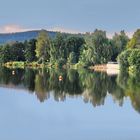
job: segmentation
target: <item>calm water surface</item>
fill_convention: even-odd
[[[94,140],[125,140],[123,139],[132,140],[136,140],[140,139],[140,76],[129,76],[125,73],[121,73],[117,76],[109,76],[105,73],[92,72],[85,70],[66,70],[68,71],[60,70],[52,70],[43,69],[38,70],[26,69],[25,70],[19,69],[15,69],[15,75],[12,74],[13,69],[0,68],[0,140],[40,140],[38,139],[47,140]]]

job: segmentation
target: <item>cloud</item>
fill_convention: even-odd
[[[71,33],[73,34],[84,33],[77,30],[70,29],[59,27],[54,27],[47,30],[52,31],[56,31],[58,32]]]
[[[130,31],[132,32],[126,32],[126,33],[130,39],[131,37],[132,39],[134,32],[134,31]]]
[[[131,32],[126,32],[126,35],[130,38],[132,38],[134,33],[134,31],[129,31]],[[107,32],[107,37],[111,39],[113,38],[111,37],[113,37],[115,33],[113,32]],[[118,33],[120,32],[115,32]]]
[[[0,29],[0,33],[9,33],[22,32],[30,30],[31,29],[27,29],[22,27],[18,25],[11,24],[9,25],[1,26]]]
[[[109,39],[113,39],[111,38],[115,35],[114,34],[113,32],[107,32],[106,34]]]
[[[10,25],[0,26],[0,33],[9,33],[22,32],[32,30],[37,30],[37,29],[30,29],[24,28],[19,25],[13,24],[8,24]],[[81,32],[76,30],[68,29],[61,27],[52,27],[54,28],[47,29],[45,30],[51,31],[55,31],[69,33],[75,33],[73,34],[83,33]],[[38,31],[39,30],[41,29],[38,29]]]

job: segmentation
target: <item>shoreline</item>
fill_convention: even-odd
[[[39,64],[36,62],[26,62],[15,61],[11,62],[8,62],[1,65],[4,66],[4,67],[12,69],[13,67],[13,69],[18,68],[24,69],[25,68],[30,68],[34,69],[43,68],[58,68],[60,67],[49,64]],[[108,74],[109,75],[118,75],[120,71],[119,64],[101,64],[99,65],[91,66],[86,69],[94,70],[96,72],[104,72]],[[79,69],[79,67],[76,68],[75,65],[70,65],[68,66],[64,65],[66,66],[62,66],[62,68],[67,69],[67,68],[72,69],[70,68],[74,69],[72,68],[76,69]],[[80,68],[85,68],[81,66]]]

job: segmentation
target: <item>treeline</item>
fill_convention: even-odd
[[[37,60],[35,51],[36,47],[35,49],[36,43],[36,39],[32,39],[28,41],[23,42],[25,43],[19,42],[10,43],[5,45],[0,46],[0,63],[4,63],[12,61],[26,61],[30,62],[35,61]]]
[[[129,41],[129,39],[127,35],[126,35],[124,31],[122,31],[119,33],[115,33],[115,34],[112,39],[107,38],[106,33],[105,31],[99,30],[96,29],[93,33],[88,33],[81,35],[70,35],[59,33],[57,33],[56,37],[52,39],[48,35],[47,31],[43,30],[41,31],[36,39],[32,39],[28,41],[22,42],[16,42],[7,44],[0,46],[0,63],[4,63],[14,61],[32,62],[36,62],[40,64],[50,64],[56,66],[73,65],[75,64],[81,66],[87,67],[92,65],[106,63],[109,61],[117,61],[117,57],[120,53],[126,49],[126,46]]]
[[[136,74],[140,71],[140,29],[138,29],[134,34],[132,38],[128,43],[125,50],[118,56],[118,60],[121,66],[121,68]]]

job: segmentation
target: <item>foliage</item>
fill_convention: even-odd
[[[23,43],[19,42],[14,42],[16,43],[7,44],[1,47],[0,52],[0,62],[3,63],[10,61],[25,61],[24,51],[25,47],[24,47]]]
[[[36,39],[32,39],[28,41],[26,41],[24,42],[25,48],[25,58],[27,62],[32,62],[36,60],[36,51],[35,53],[36,47]]]
[[[139,71],[140,69],[140,49],[134,49],[131,53],[129,57],[128,58],[129,65],[135,69],[135,70]]]
[[[75,57],[75,61],[72,63],[78,63],[80,54],[80,51],[82,47],[85,42],[83,38],[79,37],[71,36],[67,38],[65,42],[65,50],[66,48],[65,52],[66,58],[67,60],[69,58],[71,54],[76,56],[73,57]]]
[[[119,34],[117,33],[116,32],[111,41],[112,45],[113,53],[111,60],[112,58],[112,61],[116,61],[118,55],[123,51],[124,51],[129,40],[128,36],[126,35],[124,31],[121,31]]]
[[[49,61],[50,57],[50,52],[49,54],[50,51],[51,43],[48,35],[46,31],[44,30],[42,30],[39,34],[37,39],[36,46],[36,55],[38,59],[39,62],[43,62],[44,64],[45,61]]]
[[[121,65],[125,67],[129,67],[129,63],[128,58],[130,54],[130,50],[126,50],[126,45],[129,39],[128,38],[124,31],[122,31],[118,34],[116,33],[113,37],[112,39],[108,39],[106,35],[106,32],[101,30],[96,29],[93,33],[87,33],[83,35],[69,35],[61,33],[57,33],[54,39],[50,39],[47,31],[43,30],[39,33],[37,39],[34,39],[28,40],[24,42],[19,42],[9,43],[1,46],[0,49],[0,63],[3,63],[17,61],[22,61],[28,63],[32,66],[32,61],[33,63],[35,62],[38,67],[38,63],[41,65],[53,66],[62,67],[65,65],[69,67],[70,65],[73,67],[88,67],[92,65],[101,64],[105,64],[109,61],[116,61],[117,56],[119,55],[119,59],[118,59]],[[134,44],[134,42],[137,42],[136,46],[138,47],[139,38],[140,34],[140,30],[138,30],[134,35],[133,37],[135,41],[130,42],[127,44]],[[132,56],[131,60],[130,64],[134,58],[134,56]],[[139,64],[135,64],[133,65],[137,65]],[[122,53],[120,52],[125,51]]]
[[[65,38],[66,38],[63,34],[59,33],[58,32],[54,40],[53,41],[52,45],[50,49],[50,61],[51,63],[55,63],[56,61],[57,60],[63,58],[65,58],[66,60],[65,53]]]
[[[123,51],[118,57],[118,61],[122,69],[123,68],[128,68],[129,66],[129,64],[128,59],[132,51],[132,49],[130,49]]]
[[[127,46],[127,48],[139,48],[140,50],[140,29],[138,29],[134,34],[132,38],[128,43]]]
[[[97,29],[93,32],[95,33],[89,34],[91,35],[88,34],[85,39],[86,39],[86,44],[83,49],[81,53],[81,55],[80,62],[85,64],[86,65],[92,65],[106,63],[111,60],[112,52],[112,48],[110,43],[106,36],[106,32],[101,30],[97,30]]]
[[[58,60],[58,59],[62,60],[66,62],[67,60],[68,64],[74,64],[78,63],[81,49],[82,48],[84,43],[85,43],[84,39],[81,37],[71,36],[73,35],[69,36],[66,36],[62,34],[58,33],[56,36],[56,37],[53,41],[53,45],[51,46],[50,53],[50,58],[51,56],[50,61],[51,63],[55,63],[60,64]]]
[[[139,71],[140,69],[140,49],[130,49],[126,50],[119,55],[118,59],[121,66],[121,67],[126,68],[128,68],[131,72],[135,72],[134,73]]]
[[[106,32],[104,31],[99,30],[95,30],[95,32],[93,34],[93,44],[94,50],[95,60],[95,64],[99,64],[106,63],[110,60],[111,60],[111,47],[106,36]]]

